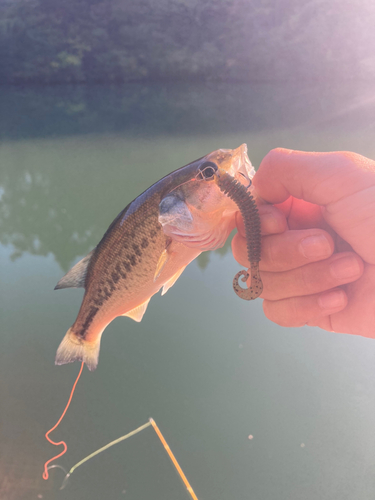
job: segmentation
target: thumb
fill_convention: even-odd
[[[337,152],[321,153],[296,151],[279,148],[272,151],[266,155],[253,179],[253,184],[257,195],[272,204],[283,202],[290,196],[323,206],[323,216],[331,227],[345,240],[352,246],[354,250],[368,262],[375,261],[375,162],[358,154],[350,152]]]

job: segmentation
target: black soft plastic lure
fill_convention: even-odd
[[[234,178],[225,172],[218,170],[215,177],[216,182],[221,191],[236,203],[242,215],[244,221],[246,236],[248,257],[251,267],[247,270],[240,270],[235,276],[233,280],[233,287],[236,294],[241,298],[245,300],[252,300],[258,297],[262,292],[263,286],[259,270],[259,262],[261,258],[261,243],[260,220],[258,209],[253,197],[248,188],[243,185]],[[242,275],[242,282],[247,282],[250,275],[251,279],[249,287],[244,289],[240,286],[239,280]]]

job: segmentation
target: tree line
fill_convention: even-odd
[[[328,3],[321,0],[285,0],[278,2],[269,0],[122,0],[0,0],[0,83],[77,83],[170,80],[270,81],[275,80],[349,78],[373,78],[375,74],[375,3],[366,0],[344,3],[340,0],[332,0]]]

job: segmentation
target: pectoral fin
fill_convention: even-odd
[[[55,287],[55,290],[58,289],[73,287],[76,288],[81,287],[85,288],[85,280],[89,263],[93,253],[95,249],[94,249],[81,260],[62,278],[59,281]]]
[[[158,278],[167,262],[169,258],[169,254],[167,248],[161,253],[161,254],[158,261],[155,272],[154,277],[154,282]]]
[[[174,284],[180,276],[186,267],[187,266],[184,266],[164,284],[161,294],[162,295],[164,295]]]
[[[132,319],[137,322],[141,321],[146,310],[149,302],[150,298],[146,300],[146,301],[135,308],[122,315],[122,316],[126,316],[131,318]]]

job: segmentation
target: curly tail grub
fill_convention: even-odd
[[[263,287],[259,271],[259,263],[261,256],[261,244],[260,221],[258,210],[254,200],[247,188],[227,173],[218,171],[215,177],[216,182],[221,191],[232,199],[237,205],[242,215],[244,222],[246,235],[248,258],[250,265],[248,271],[242,270],[237,273],[233,280],[233,287],[236,294],[243,299],[248,300],[252,300],[258,297],[262,293]],[[242,288],[239,283],[241,275],[243,283],[248,280],[250,274],[251,282],[249,288]]]

